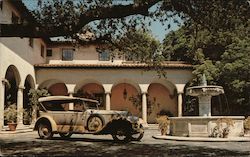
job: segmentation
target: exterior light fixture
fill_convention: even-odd
[[[127,93],[128,95],[126,88],[126,87],[124,83],[124,86],[123,97],[125,101],[127,98]]]

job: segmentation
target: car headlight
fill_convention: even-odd
[[[129,118],[127,119],[133,123],[137,123],[139,119],[138,117],[134,116],[130,116],[126,117]]]

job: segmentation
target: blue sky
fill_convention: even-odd
[[[166,34],[167,34],[171,31],[174,31],[178,29],[180,27],[176,26],[178,25],[172,22],[170,22],[171,24],[171,28],[166,30],[164,29],[168,26],[164,25],[166,26],[162,26],[162,25],[159,21],[155,21],[155,23],[154,21],[150,27],[151,30],[154,37],[160,41],[162,42]]]
[[[178,29],[179,27],[178,28],[177,24],[173,23],[170,18],[170,21],[166,21],[166,25],[163,26],[159,21],[153,21],[150,27],[149,27],[154,37],[160,41],[161,42],[162,42],[166,34],[167,34],[171,31],[173,30],[173,31]],[[37,0],[21,0],[24,2],[28,9],[32,9],[32,10],[36,8],[37,4]],[[168,23],[172,24],[171,25],[171,28],[166,30],[164,29],[166,28]]]

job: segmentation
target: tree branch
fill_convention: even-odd
[[[98,7],[94,9],[91,9],[81,14],[79,20],[78,24],[76,26],[72,26],[72,31],[69,31],[62,26],[49,28],[45,30],[45,29],[37,27],[36,27],[31,23],[25,24],[0,24],[0,37],[30,37],[37,38],[46,36],[47,37],[68,36],[78,32],[80,29],[89,23],[96,20],[106,19],[119,18],[126,17],[132,15],[143,15],[148,17],[149,13],[148,9],[157,3],[162,0],[149,0],[145,2],[144,2],[126,5],[115,5],[108,7]]]

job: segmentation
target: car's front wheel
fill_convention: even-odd
[[[71,137],[73,133],[67,132],[69,133],[59,133],[59,135],[63,138],[70,138]]]
[[[135,141],[139,141],[143,138],[144,134],[144,130],[142,125],[140,125],[140,129],[139,129],[138,133],[132,135],[132,140]]]
[[[51,128],[50,124],[44,123],[40,123],[38,127],[38,133],[40,138],[43,139],[51,139],[53,136],[52,128]]]
[[[132,138],[131,135],[131,133],[125,129],[123,128],[119,128],[112,134],[112,138],[113,138],[115,142],[122,143],[130,142]]]

